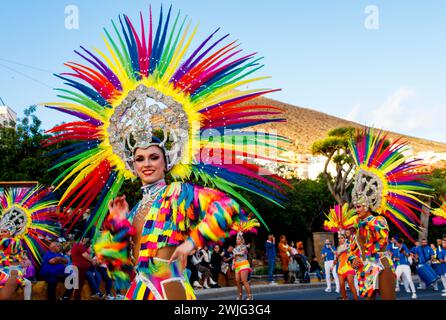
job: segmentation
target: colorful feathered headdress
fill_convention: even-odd
[[[250,78],[262,66],[254,54],[243,55],[236,41],[227,42],[228,34],[216,38],[219,28],[190,51],[197,28],[190,32],[191,23],[178,14],[172,17],[171,7],[165,17],[162,6],[157,26],[153,26],[152,11],[147,23],[140,14],[140,32],[126,15],[119,17],[119,25],[112,22],[113,32],[104,29],[106,52],[95,49],[94,53],[82,47],[82,52],[74,51],[90,65],[73,62],[66,63],[72,72],[59,75],[71,89],[58,89],[64,102],[44,103],[48,107],[78,117],[79,121],[65,123],[48,131],[54,135],[45,142],[47,146],[63,141],[76,142],[56,152],[65,153],[53,168],[68,166],[56,180],[57,188],[70,181],[59,204],[74,208],[70,221],[75,222],[86,208],[98,200],[89,227],[101,225],[106,215],[108,202],[116,196],[125,179],[134,179],[132,152],[138,147],[157,145],[164,149],[170,174],[174,181],[198,180],[209,186],[218,188],[241,201],[264,222],[255,209],[236,189],[243,189],[261,196],[279,205],[285,200],[281,184],[287,182],[273,174],[259,175],[260,167],[245,160],[251,158],[259,158],[270,161],[281,161],[276,154],[278,142],[288,142],[288,139],[272,133],[259,133],[249,128],[262,123],[286,121],[277,117],[283,110],[267,105],[250,104],[250,100],[277,90],[262,89],[238,90],[266,77]]]
[[[256,233],[257,233],[256,227],[257,227],[261,226],[257,219],[253,218],[249,218],[245,221],[237,221],[233,223],[231,227],[230,234],[231,236],[236,234],[239,235],[247,232]]]
[[[35,265],[39,264],[41,260],[41,254],[48,246],[50,240],[57,239],[59,232],[57,224],[57,201],[52,199],[51,191],[44,187],[40,186],[32,188],[16,188],[6,189],[4,193],[0,193],[0,233],[4,234],[8,234],[8,239],[19,245],[29,253],[29,257]]]
[[[423,183],[427,176],[426,168],[418,159],[412,160],[404,153],[407,149],[407,142],[402,142],[400,138],[390,143],[381,131],[375,134],[371,127],[357,132],[356,136],[350,140],[350,151],[356,167],[356,174],[354,187],[352,193],[352,201],[354,205],[363,204],[365,198],[370,209],[390,219],[408,238],[412,240],[404,225],[405,224],[416,230],[420,229],[420,221],[416,213],[421,212],[423,203],[419,197],[427,195],[423,193],[429,191],[430,187]]]
[[[341,232],[350,228],[354,227],[357,223],[357,217],[356,213],[354,209],[349,209],[348,202],[343,205],[336,205],[332,208],[326,216],[327,220],[324,221],[324,229],[328,231],[335,232]]]
[[[441,199],[441,204],[439,208],[436,208],[431,210],[431,214],[434,215],[432,221],[434,224],[435,225],[445,225],[446,223],[446,200],[443,196]]]

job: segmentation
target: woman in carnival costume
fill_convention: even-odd
[[[127,16],[119,17],[120,28],[112,21],[115,38],[106,29],[104,39],[109,55],[97,49],[95,54],[83,48],[84,53],[76,52],[94,67],[89,67],[76,63],[66,63],[74,72],[59,76],[80,93],[60,88],[68,102],[45,103],[47,106],[78,117],[81,121],[66,123],[49,131],[56,134],[48,140],[47,145],[70,139],[77,142],[61,151],[66,153],[57,166],[71,164],[57,180],[61,180],[57,188],[69,179],[73,179],[61,199],[60,205],[74,206],[74,210],[68,220],[73,221],[98,198],[96,206],[90,218],[87,231],[94,227],[105,230],[96,239],[94,248],[99,258],[107,263],[120,289],[132,276],[131,283],[126,295],[126,299],[194,299],[195,297],[184,271],[187,258],[191,251],[206,244],[220,241],[227,237],[234,222],[247,221],[246,216],[236,199],[255,213],[259,220],[264,223],[256,210],[236,189],[245,189],[280,205],[285,199],[281,185],[285,180],[273,175],[267,177],[259,175],[259,166],[246,162],[247,158],[260,158],[275,162],[278,157],[269,155],[278,141],[289,141],[275,134],[258,134],[248,128],[261,123],[285,121],[271,116],[282,113],[280,109],[264,105],[250,105],[249,100],[275,90],[260,90],[238,91],[233,89],[264,78],[246,78],[262,66],[253,54],[241,55],[235,40],[223,46],[227,34],[213,41],[218,29],[202,42],[191,54],[185,56],[197,29],[189,34],[190,23],[176,15],[172,22],[170,8],[165,18],[161,9],[158,26],[153,34],[151,10],[148,30],[141,15],[141,33],[137,32],[134,25]],[[117,197],[124,180],[137,178],[141,180],[143,199],[130,211],[124,196]],[[186,182],[192,180],[221,191]],[[173,183],[165,182],[166,174]]]
[[[352,202],[358,215],[358,222],[356,236],[356,241],[351,244],[349,260],[357,271],[360,295],[368,299],[375,299],[378,290],[382,300],[390,300],[395,299],[395,283],[396,279],[392,259],[387,251],[389,227],[386,218],[393,222],[410,240],[414,241],[403,224],[407,224],[415,230],[419,230],[420,221],[415,212],[421,212],[423,203],[417,197],[425,195],[421,192],[430,190],[422,181],[426,179],[426,171],[423,164],[416,160],[409,160],[405,153],[407,144],[398,140],[389,143],[384,135],[380,132],[375,135],[372,129],[366,129],[357,134],[350,142],[350,151],[356,167],[355,181],[352,193]]]
[[[347,202],[344,206],[336,205],[330,211],[328,215],[326,215],[327,219],[324,223],[324,228],[329,231],[334,232],[338,232],[339,245],[338,246],[335,259],[333,265],[334,267],[338,263],[337,271],[340,283],[341,300],[348,300],[345,287],[347,282],[351,290],[354,300],[358,300],[358,294],[355,285],[355,278],[356,272],[348,260],[350,256],[350,247],[351,241],[354,241],[354,235],[351,231],[357,223],[357,216],[354,210],[349,210],[349,206]]]
[[[247,295],[246,300],[253,300],[251,289],[248,278],[249,278],[249,275],[252,271],[248,258],[249,246],[245,245],[245,241],[243,235],[244,232],[256,232],[255,227],[261,226],[256,219],[252,219],[245,222],[235,222],[232,227],[233,231],[237,232],[236,245],[233,251],[234,256],[234,260],[233,265],[235,272],[235,279],[238,291],[238,295],[237,300],[242,300],[243,296],[243,291],[242,284],[245,288]]]
[[[4,193],[0,194],[0,300],[5,299],[10,299],[18,286],[24,287],[24,300],[31,300],[32,286],[31,282],[24,277],[25,271],[20,264],[22,260],[22,254],[26,252],[30,253],[31,262],[36,266],[41,262],[41,254],[44,249],[48,247],[49,239],[58,237],[58,229],[56,225],[57,218],[56,213],[56,207],[57,201],[51,200],[50,195],[51,193],[47,188],[37,186],[33,188],[16,188],[6,189]]]

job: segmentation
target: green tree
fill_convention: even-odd
[[[353,176],[352,171],[354,167],[351,157],[349,153],[348,143],[355,131],[355,128],[351,127],[342,127],[331,130],[326,138],[314,142],[312,146],[312,153],[315,155],[321,155],[327,157],[322,175],[323,174],[329,190],[331,194],[338,204],[342,205],[350,200],[349,193],[349,189],[353,182]],[[334,176],[329,173],[329,164],[334,164],[336,173]]]
[[[35,114],[36,106],[30,106],[24,112],[24,117],[18,120],[16,127],[0,127],[0,166],[3,170],[0,170],[0,181],[37,181],[42,184],[50,185],[60,171],[61,170],[48,171],[52,164],[57,159],[58,155],[50,156],[46,154],[67,144],[60,143],[56,144],[47,148],[42,148],[42,142],[50,136],[45,134],[41,126],[41,121]]]

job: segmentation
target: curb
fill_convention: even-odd
[[[253,294],[274,292],[283,291],[289,291],[299,289],[306,289],[322,287],[320,288],[326,287],[326,283],[311,283],[303,284],[297,283],[299,284],[281,284],[273,285],[269,284],[257,285],[252,285],[251,290]],[[236,295],[236,286],[231,287],[217,288],[201,290],[195,292],[197,299],[203,299],[203,300],[215,298],[225,299],[230,298],[234,298]]]
[[[318,282],[316,283],[309,283],[301,284],[303,283],[291,284],[278,284],[274,285],[268,284],[251,285],[251,289],[253,294],[264,293],[279,292],[288,291],[299,289],[306,290],[304,289],[322,288],[326,287],[326,282]],[[195,291],[195,294],[198,300],[217,299],[223,299],[221,300],[233,299],[237,296],[237,292],[236,286],[230,286],[232,287],[214,288],[208,289]],[[420,280],[417,275],[413,275],[413,281],[415,285],[419,284]]]

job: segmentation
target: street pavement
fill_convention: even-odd
[[[326,293],[324,290],[326,286],[324,282],[314,282],[303,284],[281,284],[273,285],[263,282],[256,282],[251,286],[255,300],[336,300],[341,296],[335,292],[333,286],[333,292]],[[195,292],[198,300],[235,300],[236,296],[236,286],[232,287],[226,287],[214,289],[198,290]],[[411,299],[411,294],[406,293],[402,285],[401,291],[397,293],[397,300],[446,300],[446,297],[441,296],[442,285],[439,284],[440,291],[434,291],[432,287],[423,290],[417,289],[417,299]],[[414,280],[416,287],[418,284],[418,277],[414,276]],[[347,291],[350,299],[352,298],[350,291]]]

